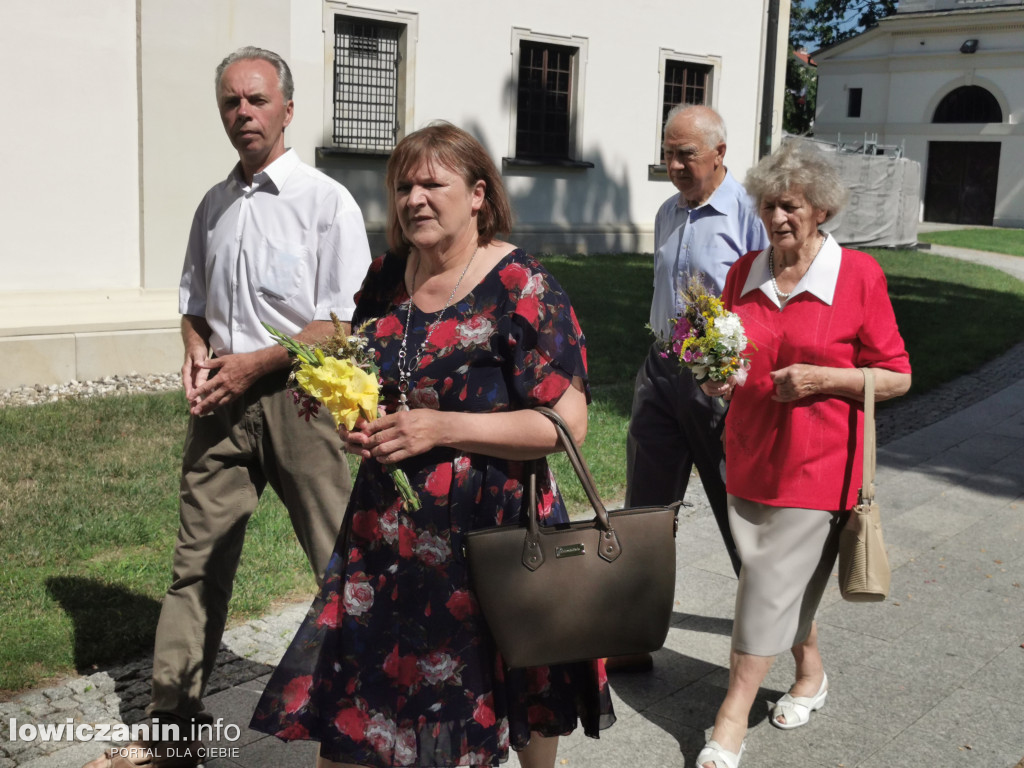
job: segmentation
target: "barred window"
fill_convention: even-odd
[[[400,42],[405,29],[404,25],[387,23],[371,19],[335,15],[334,36],[333,144],[340,148],[370,152],[388,152],[394,147],[401,127],[399,119],[399,95]]]
[[[573,85],[576,48],[526,40],[520,43],[517,97],[517,114],[515,156],[519,159],[546,160],[567,160],[572,158],[574,91]]]

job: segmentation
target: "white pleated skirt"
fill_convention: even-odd
[[[737,591],[732,642],[734,650],[760,656],[775,656],[806,640],[823,593],[831,576],[838,553],[840,531],[847,514],[822,510],[772,507],[730,495],[728,499],[729,521],[742,564]]]

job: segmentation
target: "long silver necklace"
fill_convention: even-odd
[[[793,292],[784,292],[780,289],[776,280],[773,260],[774,252],[774,246],[770,246],[768,257],[768,265],[771,283],[774,291],[780,300],[786,301],[792,296]],[[821,251],[827,236],[823,236],[818,249],[811,261],[813,261]]]
[[[445,312],[452,304],[461,284],[471,265],[479,249],[478,245],[464,268],[441,310],[436,313],[434,319],[427,327],[424,337],[411,361],[408,358],[407,347],[411,324],[413,301],[412,297],[416,289],[416,274],[419,264],[413,274],[402,341],[397,358],[399,400],[398,411],[408,411],[407,393],[409,389],[411,374],[418,369],[426,346],[433,331]]]

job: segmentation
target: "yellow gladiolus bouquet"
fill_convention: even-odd
[[[319,353],[316,365],[305,361],[300,362],[295,372],[295,379],[302,391],[315,398],[326,407],[333,417],[337,425],[351,431],[360,415],[370,421],[376,418],[379,393],[379,382],[373,374],[361,368],[351,360],[324,356],[320,350],[314,350]]]
[[[330,412],[337,426],[351,431],[360,417],[372,422],[379,416],[379,372],[367,347],[367,339],[360,333],[346,335],[337,315],[330,313],[336,331],[333,335],[314,345],[299,342],[264,322],[264,329],[293,356],[293,377],[297,386],[294,395],[299,408],[299,415],[307,420],[318,414],[321,403]],[[421,505],[404,471],[391,465],[385,465],[385,471],[391,474],[407,511],[418,510]]]

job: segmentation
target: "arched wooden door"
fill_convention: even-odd
[[[989,225],[993,224],[1001,145],[996,142],[933,141],[929,143],[928,167],[925,194],[925,221],[961,224]],[[938,124],[1000,124],[1003,119],[1002,109],[994,95],[976,84],[954,88],[938,103],[931,122]]]

